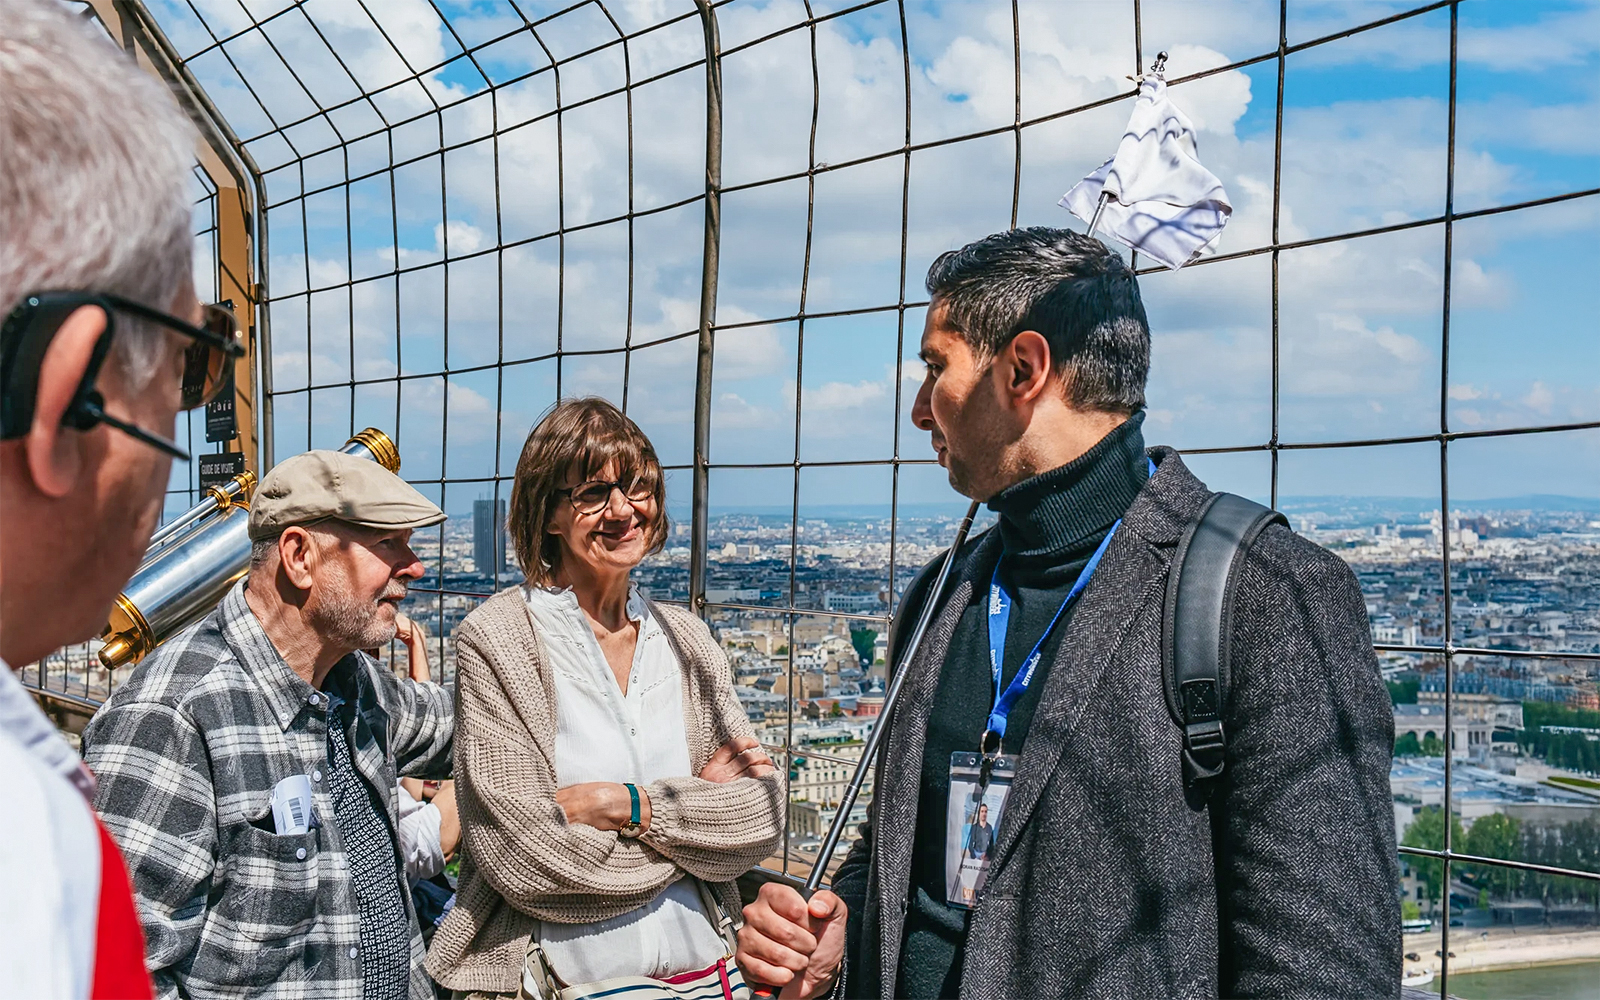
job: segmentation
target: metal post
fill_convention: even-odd
[[[166,66],[161,74],[172,83],[206,142],[243,190],[247,186],[251,194],[246,222],[254,259],[252,287],[243,291],[252,304],[255,343],[251,345],[254,365],[250,387],[254,396],[258,438],[257,465],[262,474],[274,464],[269,306],[266,291],[268,256],[265,189],[261,173],[252,156],[190,70],[142,0],[113,0],[112,8],[124,25],[131,26],[144,42],[146,54],[159,53]],[[108,12],[95,3],[97,12],[105,22]]]
[[[1454,614],[1452,600],[1451,520],[1449,462],[1449,390],[1452,299],[1454,190],[1456,178],[1455,156],[1458,65],[1458,6],[1450,5],[1449,67],[1445,209],[1442,287],[1440,395],[1440,509],[1442,546],[1440,568],[1442,589],[1444,690],[1444,779],[1441,884],[1444,908],[1441,930],[1439,987],[1441,996],[1449,996],[1452,855],[1458,846],[1451,837],[1454,820],[1454,739],[1455,699]]]
[[[715,13],[709,0],[695,0],[704,28],[706,63],[706,170],[703,258],[694,407],[694,438],[689,595],[691,608],[703,617],[706,613],[705,590],[707,561],[710,416],[720,234],[720,200],[722,145],[722,101],[719,33]]]
[[[1095,211],[1090,221],[1086,232],[1086,236],[1093,238],[1100,221],[1105,206],[1109,198],[1108,194],[1103,191],[1099,195]]]

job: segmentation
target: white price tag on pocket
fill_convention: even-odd
[[[278,782],[273,791],[271,805],[276,832],[279,836],[305,834],[313,824],[313,794],[310,779],[304,774],[290,776]]]

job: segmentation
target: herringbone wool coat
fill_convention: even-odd
[[[1233,623],[1225,769],[1207,801],[1184,787],[1179,730],[1164,705],[1160,656],[1162,601],[1175,544],[1211,494],[1170,448],[1154,448],[1157,471],[1133,503],[1074,614],[1045,684],[997,836],[992,873],[970,923],[960,989],[965,1000],[1107,997],[1397,997],[1401,968],[1397,862],[1388,774],[1394,732],[1389,699],[1378,672],[1362,595],[1351,571],[1339,558],[1278,525],[1256,540],[1244,564]],[[1001,545],[990,531],[965,546],[908,680],[879,764],[867,833],[845,860],[834,886],[850,907],[845,996],[894,998],[904,928],[923,743],[940,668],[964,606],[983,597]],[[910,599],[899,621],[913,622],[919,609]]]

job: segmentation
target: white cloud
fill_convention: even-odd
[[[769,407],[753,405],[736,393],[723,393],[716,398],[716,411],[713,424],[716,431],[739,429],[748,430],[767,430],[780,427],[792,427],[792,410],[789,415]]]
[[[454,220],[434,226],[435,250],[440,255],[445,255],[447,242],[450,256],[457,256],[475,253],[486,245],[485,233],[477,227],[467,223]]]
[[[1417,387],[1426,366],[1434,361],[1434,353],[1415,339],[1384,325],[1373,330],[1360,316],[1346,313],[1323,313],[1317,314],[1315,335],[1292,340],[1285,346],[1284,381],[1286,391],[1317,396],[1355,395],[1368,398],[1373,394],[1409,392]]]
[[[775,327],[763,325],[718,330],[715,336],[714,371],[719,382],[744,380],[777,374],[792,369],[792,353]],[[719,311],[719,325],[754,321],[757,317],[745,310],[734,307]]]
[[[1434,228],[1282,253],[1283,391],[1332,427],[1381,431],[1399,421],[1436,421],[1443,240]],[[628,126],[620,97],[563,114],[559,170],[554,117],[503,132],[497,143],[451,151],[442,193],[435,158],[397,174],[399,250],[381,240],[352,249],[356,276],[444,261],[494,245],[497,219],[508,243],[550,233],[563,217],[569,227],[624,212],[628,204]],[[501,274],[490,258],[450,264],[449,303],[433,270],[402,278],[407,371],[441,358],[447,308],[452,365],[494,361],[503,324],[507,357],[528,357],[555,349],[558,282],[564,282],[564,348],[620,347],[628,324],[629,273],[625,224],[567,234],[561,272],[555,237],[506,250]],[[1438,99],[1348,100],[1286,112],[1279,231],[1289,241],[1443,212],[1445,106]],[[1265,259],[1208,264],[1143,282],[1156,324],[1151,430],[1228,445],[1264,439],[1270,382],[1270,284]],[[794,327],[761,323],[798,309],[808,186],[804,179],[725,196],[719,322],[758,324],[717,334],[716,433],[766,436],[793,420]],[[1010,4],[908,5],[913,142],[1011,124],[1016,111]],[[813,310],[893,303],[900,295],[902,157],[817,175],[807,304]],[[905,74],[892,7],[820,22],[815,29],[821,91],[815,158],[831,162],[899,149],[905,140]],[[811,119],[810,33],[801,29],[726,58],[724,179],[729,185],[805,169]],[[1527,153],[1595,154],[1596,83],[1578,76],[1541,106],[1501,98],[1460,105],[1457,205],[1501,202],[1528,188]],[[1022,115],[1044,115],[1127,90],[1134,68],[1130,5],[1021,4]],[[905,297],[920,298],[920,274],[935,253],[1009,224],[1014,140],[1006,133],[913,154]],[[1237,209],[1222,245],[1225,252],[1265,245],[1273,231],[1273,139],[1258,126],[1274,95],[1233,70],[1174,88],[1174,98],[1199,126],[1201,158],[1223,178]],[[305,306],[282,302],[274,372],[286,384],[352,368],[362,378],[395,373],[394,283],[388,278],[354,286],[354,311],[312,304],[313,356],[305,357]],[[425,116],[392,134],[397,157],[433,153],[439,142],[436,101],[449,142],[482,135],[555,109],[552,73],[468,101],[470,68],[462,64],[373,98],[389,117]],[[692,67],[634,94],[634,207],[697,195],[703,184],[703,72]],[[698,322],[699,205],[635,222],[632,334],[635,343],[692,331]],[[455,49],[426,0],[368,5],[393,40],[392,48],[355,3],[307,6],[364,88],[396,82]],[[1110,153],[1128,112],[1126,102],[1025,130],[1019,222],[1071,225],[1054,199]],[[1277,27],[1249,3],[1168,4],[1145,2],[1145,55],[1166,46],[1173,77],[1272,50]],[[1457,225],[1452,292],[1458,308],[1505,309],[1519,292],[1496,248],[1504,240],[1593,227],[1594,204]],[[1516,71],[1580,63],[1598,50],[1595,7],[1523,28],[1462,30],[1462,65]],[[844,349],[819,361],[830,379],[805,391],[806,432],[891,433],[894,375],[876,380]],[[1436,17],[1412,19],[1295,56],[1295,66],[1441,67]],[[274,232],[271,290],[278,294],[345,282],[349,266],[315,241],[344,227],[342,201],[310,204],[310,265],[295,221]],[[1472,418],[1488,422],[1595,408],[1559,374],[1507,384],[1472,373]],[[293,10],[267,30],[321,102],[344,100],[356,90]],[[652,355],[630,407],[679,423],[693,388],[693,348]],[[229,47],[280,121],[309,106],[266,47],[248,37]],[[803,20],[802,6],[787,1],[720,7],[725,48]],[[634,78],[699,58],[697,24],[634,41]],[[215,57],[194,67],[246,134],[269,127]],[[619,49],[563,65],[564,100],[620,83]],[[1325,3],[1296,11],[1297,31],[1341,30],[1378,12]],[[568,360],[563,387],[616,382],[621,362]],[[576,51],[603,39],[581,37],[577,10],[549,22],[552,44]],[[348,135],[379,126],[364,100],[333,116]],[[633,26],[686,9],[655,0],[616,12]],[[235,5],[199,4],[219,32],[248,27]],[[316,121],[292,136],[303,153],[337,138]],[[861,356],[878,365],[887,324],[863,335]],[[391,220],[356,218],[357,233],[390,232]],[[260,143],[263,162],[283,162],[289,152]],[[513,25],[470,25],[480,39]],[[269,179],[281,197],[291,169]],[[905,393],[920,376],[906,365]],[[369,148],[388,162],[383,138]]]
[[[1475,259],[1457,254],[1452,259],[1452,303],[1454,308],[1502,308],[1509,304],[1513,297],[1514,287],[1509,275],[1502,271],[1488,271]]]
[[[1533,23],[1487,29],[1477,26],[1462,33],[1458,45],[1458,57],[1463,63],[1481,65],[1497,72],[1534,71],[1579,66],[1600,53],[1600,7],[1586,3],[1566,11],[1552,10]]]
[[[851,383],[836,381],[805,390],[802,396],[807,435],[829,437],[857,436],[865,433],[884,433],[889,430],[881,422],[886,403],[892,400],[893,379],[886,381],[867,380]],[[860,418],[869,415],[873,418],[870,423],[864,423]]]
[[[1551,389],[1541,381],[1536,381],[1528,393],[1521,401],[1523,405],[1547,417],[1551,412],[1555,401],[1555,396]]]

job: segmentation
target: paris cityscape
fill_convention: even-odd
[[[46,507],[53,489],[12,490],[8,597],[14,671],[84,768],[18,717],[27,753],[89,793],[100,861],[116,876],[82,884],[78,795],[13,797],[18,883],[48,888],[0,965],[49,976],[36,933],[133,894],[156,993],[251,992],[269,982],[472,987],[503,955],[461,924],[493,909],[535,921],[530,943],[504,967],[529,992],[585,993],[581,979],[765,981],[759,904],[736,954],[707,939],[641,951],[627,943],[683,930],[682,912],[738,915],[727,893],[678,895],[716,866],[750,900],[809,878],[831,888],[852,850],[876,872],[844,935],[854,966],[808,970],[819,994],[1270,993],[1600,999],[1600,0],[6,0],[0,17],[0,108],[73,110],[1,144],[24,196],[22,216],[134,209],[112,240],[48,225],[24,243],[107,315],[192,335],[190,298],[232,311],[243,358],[188,350],[174,434],[112,376],[99,417],[61,439],[92,444],[103,432],[125,447],[83,451],[108,470],[148,444],[173,461],[154,544],[133,578],[122,577],[158,484],[104,475]],[[1000,695],[961,639],[943,666],[905,663],[895,631],[911,632],[909,587],[938,564],[968,507],[953,483],[1054,466],[1109,412],[1139,411],[1145,443],[1168,442],[1198,479],[1285,514],[1290,530],[1342,558],[1254,568],[1213,717],[1203,676],[1162,678],[1176,617],[1155,587],[1125,585],[1132,559],[1099,573],[1105,606],[1142,607],[1139,627],[1112,632],[1080,608],[1068,648],[1109,667],[1092,683],[1058,657],[1005,745],[1022,764],[1012,809],[982,768],[965,811],[947,751]],[[521,641],[493,613],[521,620],[522,567],[507,534],[511,493],[559,467],[539,441],[562,446],[581,435],[544,420],[563,400],[615,403],[662,465],[664,541],[630,581],[675,614],[668,641],[617,619],[613,591],[587,592],[560,624],[537,615]],[[326,560],[319,541],[308,591],[293,567],[250,580],[252,618],[228,623],[222,646],[184,636],[242,580],[249,521],[281,498],[272,470],[303,451],[359,446],[445,519],[411,534],[398,609],[412,621],[371,655],[381,635],[343,627],[375,611],[359,561]],[[1050,397],[979,393],[1039,336],[1075,419]],[[138,936],[107,931],[71,955],[75,975],[137,972]],[[747,725],[772,760],[760,792],[711,749]],[[186,198],[160,198],[141,146],[183,137]],[[111,44],[96,59],[38,45],[31,7]],[[910,674],[938,681],[932,724],[909,726],[892,684]],[[470,617],[499,639],[500,692],[456,640]],[[620,440],[597,423],[578,463],[600,481],[637,462],[605,453]],[[148,301],[105,271],[131,263],[182,285]],[[881,962],[855,962],[862,914],[884,913]],[[1222,767],[1196,779],[1185,736],[1223,742]],[[86,127],[106,155],[82,164],[52,146]],[[617,863],[635,888],[675,866],[678,891],[616,891]],[[950,379],[944,334],[959,333],[977,363]],[[551,712],[513,681],[530,650]],[[689,755],[680,759],[674,660],[682,661]],[[133,252],[152,210],[163,209],[166,242]],[[146,100],[177,98],[181,121],[145,120]],[[1087,296],[1059,277],[1104,257]],[[126,54],[159,85],[143,96],[116,61]],[[1082,522],[1075,502],[1041,504],[1042,520]],[[20,287],[27,334],[53,319]],[[410,944],[397,941],[389,845]]]
[[[1600,848],[1600,658],[1600,613],[1600,502],[1572,498],[1530,497],[1480,509],[1466,503],[1445,522],[1423,500],[1324,497],[1281,500],[1296,531],[1342,555],[1361,582],[1382,672],[1395,701],[1397,747],[1391,777],[1398,840],[1436,848],[1442,834],[1444,673],[1441,654],[1416,649],[1443,645],[1445,620],[1442,548],[1450,544],[1450,642],[1456,649],[1452,728],[1453,819],[1471,844],[1472,830],[1500,832],[1483,853],[1508,857],[1507,830],[1569,852]],[[958,510],[904,511],[892,522],[886,509],[863,508],[801,515],[727,510],[709,517],[708,620],[727,656],[739,697],[758,736],[780,766],[787,760],[791,803],[785,853],[770,864],[792,871],[809,871],[884,700],[888,612],[918,570],[940,552],[960,519]],[[428,630],[435,678],[453,676],[455,626],[489,593],[522,580],[503,539],[504,503],[484,500],[415,541],[428,570],[401,608]],[[690,554],[686,519],[677,519],[665,547],[634,574],[643,594],[659,601],[687,601]],[[92,646],[63,651],[42,665],[49,686],[99,698],[109,691],[105,672],[89,668]],[[1560,885],[1554,896],[1538,885],[1534,901],[1509,893],[1507,905],[1591,920],[1593,888]],[[1408,913],[1424,921],[1442,904],[1438,873],[1425,863],[1404,864]],[[1480,902],[1472,866],[1459,865],[1451,885],[1452,901]],[[834,859],[841,861],[871,800],[870,778]],[[1465,919],[1503,921],[1504,912],[1468,906]],[[396,670],[405,668],[405,651],[396,643],[385,653]],[[1568,833],[1551,841],[1552,824]],[[974,530],[993,523],[986,513]]]
[[[1595,822],[1600,816],[1600,787],[1587,781],[1600,767],[1600,661],[1550,654],[1600,654],[1600,501],[1533,496],[1482,507],[1464,504],[1445,522],[1421,500],[1324,497],[1281,500],[1295,530],[1345,557],[1362,585],[1383,675],[1396,699],[1397,756],[1392,775],[1398,839],[1426,837],[1427,816],[1442,804],[1443,664],[1440,654],[1387,647],[1439,647],[1444,640],[1443,544],[1450,543],[1450,642],[1457,647],[1453,728],[1455,811],[1467,823],[1492,813],[1535,827],[1557,818]],[[707,595],[711,625],[728,657],[739,696],[762,742],[780,763],[787,747],[791,804],[786,859],[790,870],[809,870],[883,701],[888,611],[919,568],[939,553],[954,531],[960,511],[904,511],[892,522],[886,510],[859,509],[789,514],[727,510],[710,515]],[[405,610],[427,625],[448,674],[454,658],[446,636],[497,582],[477,567],[494,565],[493,527],[503,516],[491,501],[479,501],[473,516],[454,516],[442,529],[442,549],[423,557],[434,569],[414,587]],[[686,519],[678,519],[665,548],[634,574],[643,593],[657,600],[687,601],[690,554]],[[1425,909],[1441,895],[1426,871],[1407,866],[1409,902]],[[501,552],[500,587],[521,580],[512,556]],[[1452,891],[1476,898],[1478,890],[1458,878]],[[870,780],[854,811],[861,820],[870,799]],[[833,860],[841,860],[852,831]]]

